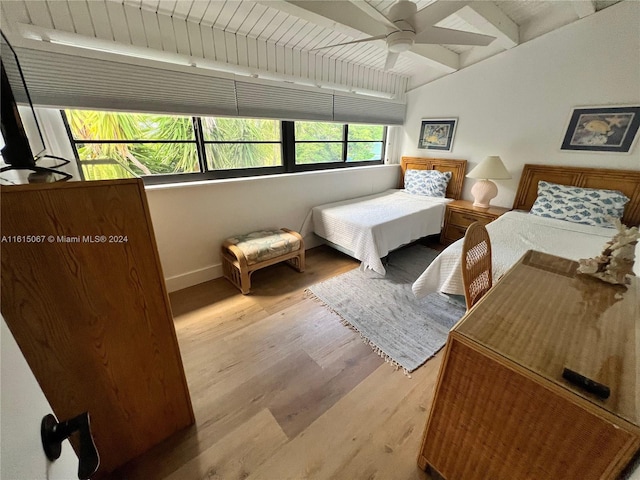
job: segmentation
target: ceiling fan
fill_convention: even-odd
[[[358,6],[366,13],[389,29],[387,33],[358,40],[315,48],[313,50],[325,49],[339,46],[379,40],[386,40],[388,51],[384,69],[388,70],[394,66],[400,53],[410,50],[416,44],[439,44],[485,46],[490,44],[495,38],[487,35],[433,26],[438,22],[466,5],[466,2],[445,2],[437,1],[418,11],[415,3],[408,0],[399,0],[390,8],[387,17],[365,2],[357,2]]]

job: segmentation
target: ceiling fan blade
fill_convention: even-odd
[[[401,31],[394,23],[375,8],[368,3],[360,0],[361,1],[353,1],[352,3],[366,14],[385,26],[394,31]]]
[[[370,37],[358,40],[351,41],[337,44],[323,46],[314,48],[309,51],[314,51],[322,49],[326,49],[339,46],[354,44],[360,43],[377,40],[385,39],[388,35],[377,35],[379,36]]]
[[[496,38],[491,36],[469,32],[438,27],[429,27],[416,34],[415,41],[416,44],[431,44],[462,45],[487,46]]]
[[[387,54],[386,60],[384,68],[385,71],[391,69],[395,64],[400,54],[399,52],[393,52],[389,51]]]
[[[453,0],[454,1],[438,0],[416,13],[410,23],[412,22],[416,32],[417,33],[436,24],[466,6],[470,2]]]

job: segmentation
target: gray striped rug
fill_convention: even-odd
[[[416,244],[391,253],[384,277],[371,271],[353,270],[312,286],[308,290],[311,295],[340,316],[344,323],[354,329],[386,360],[408,372],[413,371],[423,364],[444,346],[449,330],[465,313],[464,303],[450,299],[436,293],[419,300],[415,299],[411,289],[412,284],[438,254],[435,250]]]

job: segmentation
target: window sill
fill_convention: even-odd
[[[267,180],[272,179],[272,180],[293,177],[314,175],[313,176],[334,174],[339,171],[344,173],[370,170],[377,169],[391,169],[395,170],[399,168],[399,164],[378,164],[344,168],[336,168],[287,173],[281,173],[270,175],[261,175],[213,179],[175,182],[169,183],[145,184],[145,189],[150,191],[183,188],[196,187],[219,184],[243,183]]]

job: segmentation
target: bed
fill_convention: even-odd
[[[402,157],[401,168],[400,188],[368,196],[316,206],[310,212],[302,228],[303,235],[311,230],[329,245],[361,261],[363,269],[370,269],[382,275],[386,273],[382,260],[390,251],[426,236],[440,233],[442,226],[446,203],[460,198],[466,167],[466,160]],[[445,197],[439,198],[411,194],[404,191],[404,181],[407,171],[412,170],[436,170],[440,172],[451,172],[451,178],[447,184]]]
[[[590,188],[618,190],[631,199],[625,208],[622,220],[628,226],[640,225],[640,171],[617,170],[535,165],[526,164],[524,168],[512,210],[487,225],[492,245],[494,281],[498,280],[526,251],[532,249],[575,260],[596,256],[601,252],[604,245],[615,234],[615,229],[580,224],[558,219],[541,217],[528,213],[537,198],[538,184],[540,180],[559,184]],[[461,272],[462,238],[445,249],[412,285],[415,296],[421,298],[431,293],[438,292],[453,295],[464,295]],[[636,262],[634,272],[640,275],[640,262]],[[640,248],[636,247],[636,256],[640,258]]]

